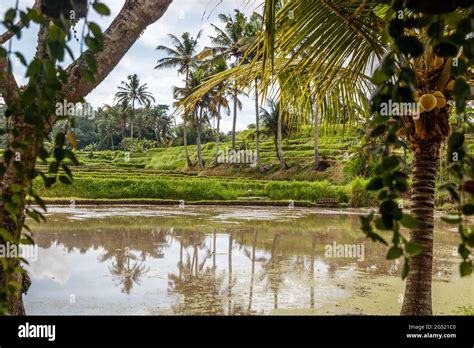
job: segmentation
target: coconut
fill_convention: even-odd
[[[443,93],[439,91],[435,91],[433,94],[435,97],[437,101],[436,107],[441,108],[445,107],[447,103],[446,99]]]
[[[428,110],[425,110],[423,106],[419,101],[418,103],[420,111],[420,113],[426,112]]]
[[[428,112],[433,110],[437,105],[437,100],[435,96],[431,94],[426,94],[422,96],[419,101],[422,108]]]
[[[446,89],[447,91],[452,92],[454,90],[455,80],[452,80],[447,84]]]

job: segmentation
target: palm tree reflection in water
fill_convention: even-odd
[[[130,229],[124,233],[119,233],[117,239],[119,244],[117,248],[108,249],[99,259],[100,262],[105,262],[111,259],[113,260],[109,268],[109,272],[121,287],[121,291],[129,296],[135,283],[140,286],[142,277],[151,269],[146,266],[147,257],[158,259],[164,257],[163,249],[167,244],[167,236],[166,231],[160,230],[158,231],[154,230],[149,233],[146,238],[153,242],[144,244],[149,244],[147,248],[139,247],[135,247],[135,243],[138,238],[136,233],[132,231],[132,239],[130,236]]]
[[[186,230],[165,229],[144,233],[132,230],[118,233],[114,242],[99,259],[100,263],[110,260],[109,271],[122,293],[131,295],[134,285],[141,286],[141,280],[151,270],[147,265],[147,261],[171,257],[174,249],[177,257],[176,271],[167,272],[168,294],[179,299],[171,309],[175,314],[198,315],[247,315],[256,314],[261,311],[262,301],[266,301],[265,293],[271,294],[274,310],[279,309],[283,284],[289,273],[308,272],[305,277],[308,281],[309,299],[309,308],[315,310],[315,279],[316,233],[307,234],[308,254],[292,254],[287,245],[291,239],[284,238],[285,233],[277,232],[267,237],[256,229],[238,229],[219,233],[215,230],[210,233]],[[247,258],[248,271],[248,279],[241,273],[242,257]],[[337,267],[337,262],[327,262],[329,277],[334,277],[333,267]],[[239,266],[238,278],[234,272],[234,262]],[[285,304],[294,305],[294,301],[285,299]],[[173,241],[179,244],[173,247]],[[223,250],[219,253],[219,244]]]
[[[121,250],[115,255],[116,260],[109,268],[110,274],[116,278],[122,287],[122,293],[130,294],[134,284],[140,285],[140,278],[150,270],[144,265],[145,259],[144,254],[137,255],[130,251],[128,247],[123,250]]]
[[[168,289],[169,293],[178,295],[180,299],[177,305],[173,308],[175,313],[191,315],[195,314],[210,315],[224,314],[222,301],[220,291],[224,280],[224,276],[216,276],[215,260],[212,267],[206,267],[206,263],[209,258],[213,254],[205,244],[204,234],[196,232],[191,237],[187,239],[185,234],[179,236],[180,248],[180,259],[178,264],[179,272],[177,276],[175,273],[168,274]],[[205,252],[199,263],[200,250],[204,250]],[[186,253],[186,261],[183,263],[184,253]],[[192,255],[188,250],[192,249]]]
[[[268,262],[264,264],[263,269],[264,267],[265,272],[263,276],[267,275],[268,285],[273,294],[274,302],[274,309],[278,309],[278,293],[280,289],[283,282],[284,278],[281,267],[281,257],[278,253],[277,255],[279,243],[281,237],[281,233],[276,233],[273,240],[271,251],[271,256]]]
[[[190,233],[185,230],[164,229],[145,234],[134,231],[126,231],[119,233],[113,247],[108,249],[99,259],[100,263],[111,260],[109,271],[117,285],[121,287],[121,292],[130,296],[134,285],[141,286],[141,279],[151,270],[147,265],[147,259],[165,259],[165,250],[171,247],[173,241],[179,242],[179,259],[177,263],[177,272],[168,273],[168,294],[178,296],[179,301],[173,308],[174,313],[192,315],[245,315],[258,314],[253,308],[256,294],[256,286],[266,280],[266,290],[272,293],[274,310],[279,308],[279,293],[285,278],[284,250],[280,246],[283,235],[282,231],[274,234],[271,240],[259,240],[259,231],[255,229],[237,230],[222,233],[227,243],[227,250],[220,254],[228,257],[219,260],[217,231],[208,234],[195,231]],[[234,292],[238,280],[234,275],[233,262],[234,250],[237,250],[250,261],[248,304],[244,307],[240,291]],[[309,270],[310,309],[315,309],[314,278],[315,272],[316,234],[312,234],[311,250]],[[294,268],[305,267],[305,257],[296,256],[296,260],[290,266]],[[258,242],[262,244],[264,250],[269,248],[268,257],[259,254]],[[222,265],[219,273],[218,265]]]
[[[48,271],[54,273],[56,279],[40,282],[30,294],[28,305],[39,313],[53,313],[61,292],[51,293],[51,287],[60,288],[75,287],[78,297],[94,304],[94,311],[117,313],[116,307],[130,314],[141,313],[210,315],[273,314],[311,313],[316,314],[356,312],[365,314],[368,309],[355,307],[353,302],[359,299],[367,301],[384,296],[392,287],[385,286],[385,281],[398,281],[400,269],[392,260],[386,260],[386,248],[369,242],[357,231],[358,217],[353,215],[318,217],[316,224],[312,213],[295,220],[269,221],[265,220],[241,221],[237,224],[222,223],[205,209],[206,218],[185,219],[184,223],[174,217],[105,217],[100,219],[75,221],[65,228],[62,215],[55,215],[51,226],[36,229],[36,242],[42,253],[42,260],[61,257],[63,268],[59,270],[53,267]],[[450,258],[452,248],[456,246],[457,240],[444,230],[449,226],[441,222],[437,229],[437,247],[444,251],[435,258],[435,275],[442,281],[437,284],[455,286],[465,298],[470,297],[463,284],[449,278],[451,274],[457,274],[457,266]],[[326,257],[326,248],[333,245],[335,240],[340,245],[364,245],[366,252],[363,261],[353,257]],[[380,302],[381,313],[394,313],[390,306]],[[43,277],[44,271],[39,272],[32,266],[31,273],[37,277]],[[51,298],[51,308],[46,310],[43,298]],[[91,313],[90,307],[78,308],[79,314]],[[89,272],[83,273],[84,267],[75,267],[79,259]],[[118,306],[104,305],[111,302]]]
[[[313,309],[315,308],[314,289],[314,265],[315,261],[316,241],[316,234],[313,234],[312,237],[311,260],[310,258],[310,308]]]

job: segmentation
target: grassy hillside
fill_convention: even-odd
[[[325,137],[320,143],[320,157],[329,167],[325,170],[316,172],[312,169],[314,144],[311,138],[302,137],[285,141],[283,147],[286,159],[291,168],[287,171],[281,171],[276,156],[273,142],[268,140],[261,144],[262,163],[267,170],[262,174],[250,165],[236,164],[213,165],[215,153],[215,142],[203,145],[203,155],[206,165],[202,171],[197,168],[185,168],[184,147],[160,148],[141,153],[128,153],[120,151],[76,152],[81,166],[72,166],[74,181],[72,186],[57,184],[51,189],[45,189],[40,179],[35,180],[35,187],[43,197],[52,199],[139,200],[173,201],[184,200],[190,202],[234,201],[244,203],[254,202],[261,204],[284,204],[293,199],[297,205],[333,205],[359,207],[370,206],[376,203],[375,194],[366,192],[365,188],[366,180],[358,178],[357,174],[363,164],[357,153],[357,138]],[[438,206],[449,203],[448,194],[438,192],[437,199]],[[195,146],[188,146],[193,161],[195,161]],[[220,149],[230,149],[230,143],[221,143]],[[47,165],[39,164],[40,169],[47,171]],[[247,143],[248,149],[253,150],[253,143]]]
[[[40,179],[35,180],[35,187],[43,197],[58,199],[127,199],[182,200],[194,202],[222,201],[251,202],[262,204],[279,202],[285,204],[292,200],[298,205],[312,205],[367,206],[374,202],[374,196],[364,191],[365,181],[359,180],[352,182],[343,176],[344,159],[349,153],[354,139],[328,138],[320,144],[322,160],[328,163],[329,167],[326,171],[316,172],[312,170],[313,152],[314,142],[309,138],[299,138],[286,141],[284,145],[285,156],[290,167],[289,171],[280,171],[272,141],[264,141],[261,146],[262,162],[266,169],[265,173],[260,173],[250,165],[224,164],[217,166],[212,165],[215,154],[215,143],[210,143],[203,145],[203,152],[206,168],[199,170],[195,168],[185,168],[184,147],[178,147],[150,150],[146,152],[129,154],[122,151],[78,152],[77,155],[81,165],[72,167],[74,178],[73,185],[56,184],[52,189],[45,189]],[[222,143],[220,149],[230,149],[230,143]],[[195,155],[195,146],[189,146],[190,153]],[[47,166],[39,163],[39,168],[47,171]],[[253,144],[248,144],[251,150]]]
[[[357,139],[336,137],[332,138],[325,138],[319,145],[321,159],[326,162],[329,167],[326,171],[316,172],[312,170],[314,143],[312,139],[304,137],[285,141],[283,147],[286,159],[291,169],[287,171],[280,171],[273,141],[269,140],[262,142],[260,147],[262,164],[266,167],[265,173],[261,174],[252,166],[235,164],[234,165],[222,164],[218,166],[213,165],[215,154],[215,143],[204,144],[202,148],[205,170],[200,170],[196,167],[192,168],[185,168],[185,152],[182,146],[149,150],[144,153],[134,153],[128,154],[122,151],[78,152],[78,157],[85,167],[80,170],[95,172],[113,168],[127,169],[131,172],[135,169],[146,169],[145,174],[170,173],[180,173],[204,176],[244,177],[257,179],[311,181],[327,180],[335,183],[344,184],[350,181],[352,177],[343,174],[344,162],[348,161],[349,154],[353,152]],[[238,149],[254,150],[254,142],[238,142]],[[190,145],[189,150],[192,162],[196,163],[196,145]],[[220,150],[231,150],[231,143],[220,143]]]

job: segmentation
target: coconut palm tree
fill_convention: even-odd
[[[209,93],[202,96],[197,103],[187,108],[192,116],[192,123],[195,129],[196,135],[196,143],[198,164],[200,168],[204,168],[204,162],[202,156],[201,146],[202,140],[201,134],[203,125],[206,120],[208,121],[208,111],[212,109],[211,94]],[[194,91],[198,87],[203,83],[210,73],[209,66],[200,64],[193,64],[193,70],[189,72],[186,87],[182,88],[175,86],[173,92],[176,99],[181,101],[189,97]]]
[[[193,121],[195,110],[195,105],[186,107],[183,116],[183,143],[185,148],[185,152],[186,166],[191,168],[193,165],[189,155],[187,139],[187,133],[188,121]],[[183,87],[173,86],[173,96],[176,101],[173,105],[176,108],[178,108],[181,102],[191,95],[193,92],[193,90],[187,86]]]
[[[112,106],[112,105],[105,104],[100,110],[104,113],[104,117],[108,117],[112,118],[115,122],[116,126],[119,128],[121,137],[125,138],[128,120],[131,116],[130,108],[126,104],[122,104],[118,103],[118,104]]]
[[[262,29],[263,23],[263,19],[261,15],[257,13],[253,13],[248,22],[245,28],[245,32],[240,42],[242,47],[239,49],[246,54],[245,55],[247,61],[251,61],[255,58],[256,50],[255,44],[257,41]],[[261,164],[260,153],[259,135],[260,131],[260,122],[259,118],[260,114],[259,99],[258,77],[254,80],[255,96],[255,107],[256,127],[255,134],[256,156],[256,164],[257,168],[260,172],[264,172]]]
[[[219,144],[221,113],[222,108],[226,109],[227,114],[230,114],[229,102],[227,98],[230,93],[230,86],[228,82],[225,81],[220,84],[212,91],[210,100],[209,111],[213,114],[217,121],[216,130],[216,147],[214,164],[218,164],[219,150]],[[228,68],[227,64],[224,59],[221,59],[216,62],[210,66],[210,76],[214,75],[227,70]]]
[[[113,114],[109,114],[108,111],[110,109],[106,108],[103,113],[104,117],[100,118],[97,123],[97,127],[102,138],[103,144],[110,144],[112,151],[115,149],[114,142],[114,138],[118,133],[117,124],[117,120],[113,116]]]
[[[168,35],[171,39],[173,43],[173,47],[169,47],[162,45],[158,46],[156,50],[164,52],[167,56],[158,60],[157,66],[154,68],[157,69],[178,68],[178,73],[185,76],[185,88],[187,88],[191,66],[197,62],[200,57],[196,54],[198,43],[202,33],[200,30],[195,39],[187,32],[182,34],[181,39],[171,34]],[[183,115],[184,129],[184,142],[186,161],[188,167],[191,166],[187,144],[187,122],[190,117],[190,113],[189,110],[185,110]]]
[[[279,12],[274,12],[274,1],[266,0],[265,8],[266,18],[266,32],[263,40],[265,49],[261,58],[264,66],[273,65],[281,59],[287,60],[279,72],[271,71],[276,75],[287,73],[292,62],[298,61],[296,70],[291,70],[299,78],[302,85],[308,87],[308,92],[324,97],[335,88],[342,92],[335,96],[342,100],[346,110],[351,108],[347,96],[358,90],[357,85],[366,71],[374,72],[373,63],[381,60],[381,56],[391,48],[381,35],[388,26],[388,22],[380,15],[388,9],[376,1],[366,2],[343,1],[331,2],[321,0],[308,2],[292,0],[286,2]],[[408,264],[410,271],[407,279],[404,299],[401,313],[405,315],[432,315],[431,286],[432,281],[433,251],[434,200],[436,171],[441,145],[449,134],[449,104],[442,105],[435,110],[423,111],[418,119],[406,116],[402,118],[401,136],[405,137],[414,153],[411,205],[411,211],[419,224],[410,231],[410,242],[421,246],[421,252],[411,257]],[[441,91],[450,99],[449,77],[452,60],[436,56],[433,50],[421,48],[421,55],[403,63],[417,72],[413,88],[425,94]],[[427,32],[423,30],[413,30],[409,33],[425,40]],[[342,68],[348,68],[344,84],[337,80]],[[333,98],[333,105],[337,104],[337,98]]]
[[[140,84],[140,80],[137,74],[133,74],[128,76],[128,82],[122,81],[120,86],[117,88],[120,90],[116,93],[115,98],[117,102],[123,105],[131,106],[132,113],[131,118],[131,130],[130,137],[133,138],[134,132],[134,126],[135,106],[137,103],[142,106],[150,105],[152,101],[155,102],[153,95],[149,92],[147,84]]]
[[[314,156],[313,169],[318,171],[320,163],[319,152],[319,117],[318,112],[317,103],[315,100],[313,110],[313,128],[314,136],[313,134],[314,142]]]
[[[218,17],[224,25],[224,30],[215,25],[211,24],[216,32],[216,36],[211,36],[211,41],[214,46],[204,51],[211,52],[216,58],[233,59],[232,66],[237,66],[240,64],[245,52],[241,48],[247,44],[242,40],[245,36],[248,24],[248,18],[240,11],[235,9],[234,16],[231,15],[221,14]],[[236,135],[237,114],[239,106],[238,97],[240,91],[237,85],[235,83],[233,90],[233,102],[234,100],[233,113],[232,140],[232,150],[235,150],[236,146],[235,133]]]
[[[165,146],[169,140],[173,137],[173,121],[172,117],[168,113],[168,105],[158,105],[148,110],[147,111],[147,119],[152,128],[155,135],[155,138],[158,144]]]
[[[280,164],[281,170],[286,170],[289,168],[284,158],[284,153],[282,147],[282,139],[288,135],[288,128],[286,123],[284,119],[285,118],[281,108],[280,101],[268,100],[267,102],[268,106],[268,110],[263,108],[261,110],[261,116],[263,124],[265,128],[265,132],[269,135],[273,136],[276,154]]]
[[[197,97],[222,79],[232,78],[241,86],[247,85],[258,75],[261,79],[260,87],[264,93],[281,81],[283,76],[292,78],[278,85],[284,108],[288,100],[304,109],[310,96],[315,96],[322,101],[318,108],[322,124],[338,124],[340,120],[339,112],[341,101],[347,107],[352,103],[364,106],[375,86],[367,81],[366,72],[373,73],[377,64],[391,48],[389,42],[382,37],[389,24],[383,14],[388,11],[388,6],[374,1],[306,1],[290,0],[285,2],[280,10],[276,11],[276,1],[265,0],[265,31],[261,41],[264,48],[250,64],[240,66],[210,80],[202,91],[197,91],[190,101]],[[409,258],[409,272],[406,284],[404,300],[401,313],[405,315],[432,315],[431,290],[433,259],[434,198],[436,173],[440,147],[450,133],[448,120],[450,104],[428,111],[423,111],[418,119],[403,116],[401,131],[397,136],[404,136],[414,153],[412,181],[411,212],[419,224],[410,231],[410,242],[421,246],[421,252]],[[421,46],[422,55],[402,62],[416,72],[416,82],[410,87],[429,94],[437,90],[442,92],[451,100],[450,73],[453,60],[437,57],[431,49],[426,50]],[[411,35],[425,39],[427,32],[423,28],[410,30]],[[363,107],[368,120],[371,114]],[[375,80],[385,78],[379,73]],[[397,71],[399,65],[393,64],[393,69]],[[349,124],[354,116],[349,115]]]

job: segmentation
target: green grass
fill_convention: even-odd
[[[69,197],[89,199],[154,199],[171,200],[204,201],[238,200],[243,198],[253,199],[257,197],[272,201],[287,201],[291,200],[312,202],[316,203],[320,200],[332,200],[342,203],[348,203],[350,199],[350,187],[346,185],[334,185],[326,181],[318,182],[286,182],[240,179],[198,177],[192,178],[183,176],[178,178],[174,177],[160,176],[156,178],[134,177],[130,176],[122,178],[111,176],[107,178],[101,177],[79,176],[74,179],[73,185],[58,184],[49,189],[44,188],[40,179],[35,181],[34,187],[42,196],[50,198],[62,198]]]
[[[470,305],[472,306],[467,306],[459,307],[455,310],[453,312],[454,314],[459,315],[470,316],[474,316],[474,306]]]
[[[291,167],[290,171],[280,172],[276,157],[273,142],[262,142],[262,163],[269,165],[266,174],[260,174],[253,168],[243,165],[221,165],[216,168],[208,167],[203,171],[185,170],[184,147],[154,149],[145,153],[131,154],[127,162],[127,154],[121,151],[106,151],[90,153],[82,152],[76,153],[82,166],[73,166],[74,180],[73,185],[56,184],[52,189],[45,189],[39,179],[34,182],[35,189],[44,197],[56,199],[70,197],[86,199],[141,199],[205,201],[263,200],[272,202],[289,201],[316,203],[323,200],[329,200],[348,205],[351,199],[351,186],[344,184],[335,184],[333,173],[317,173],[312,170],[313,146],[312,140],[308,138],[288,141],[284,144],[287,159]],[[213,161],[215,152],[215,143],[208,143],[203,146],[204,161],[209,164]],[[344,142],[334,141],[339,148],[322,148],[322,153],[334,154],[344,152]],[[222,143],[220,149],[230,148],[230,144]],[[190,154],[195,153],[195,146],[189,146]],[[39,164],[38,168],[46,170],[48,166]]]
[[[366,180],[359,178],[355,178],[350,185],[350,206],[355,208],[360,207],[377,206],[377,196],[374,192],[366,191],[366,187],[369,181],[370,180]]]
[[[151,156],[151,161],[146,164],[146,168],[150,168],[164,170],[181,170],[185,165],[184,147],[169,148],[154,150]],[[310,138],[300,138],[288,140],[283,142],[283,149],[286,159],[290,166],[312,161],[314,153],[314,141]],[[348,138],[344,139],[339,137],[337,138],[327,138],[319,143],[320,156],[327,160],[331,160],[335,161],[343,159],[345,153],[349,150],[351,142],[356,138]],[[267,139],[261,143],[260,150],[261,159],[264,165],[272,164],[277,165],[278,161],[276,155],[274,144],[272,140]],[[208,165],[213,162],[215,155],[215,143],[209,143],[203,146],[202,151],[204,162]],[[196,162],[196,147],[192,145],[188,147],[192,162]],[[231,149],[231,143],[220,143],[220,150]],[[248,150],[254,150],[254,144],[249,141],[248,146]],[[243,146],[238,144],[238,149]]]
[[[265,194],[269,197],[275,200],[291,199],[294,200],[304,200],[314,202],[327,199],[336,201],[340,203],[348,203],[350,193],[347,186],[342,186],[334,185],[327,181],[313,182],[278,182],[269,182],[266,186]]]
[[[335,201],[344,206],[365,207],[377,205],[376,193],[365,191],[367,180],[359,178],[357,173],[364,164],[354,156],[347,160],[344,155],[351,152],[355,138],[329,137],[322,138],[319,145],[321,159],[330,164],[328,170],[316,172],[312,169],[314,141],[309,137],[303,136],[299,138],[286,140],[283,145],[286,159],[291,169],[281,172],[276,156],[273,141],[268,138],[261,143],[261,159],[267,170],[263,175],[249,165],[226,165],[212,166],[215,154],[215,143],[203,144],[203,155],[206,166],[203,171],[196,168],[185,168],[184,147],[160,148],[141,153],[128,154],[122,151],[76,152],[81,166],[71,166],[74,176],[73,186],[59,184],[50,189],[45,189],[38,178],[33,184],[42,196],[51,199],[72,198],[112,200],[124,199],[181,200],[196,202],[221,201],[238,201],[283,202],[291,200],[313,204],[323,200]],[[437,192],[436,205],[446,207],[451,204],[447,194]],[[189,152],[194,162],[196,161],[196,146],[189,146]],[[220,149],[230,149],[230,143],[220,143]],[[39,163],[38,168],[47,172],[47,165]],[[250,150],[255,144],[249,142]]]

